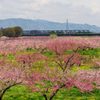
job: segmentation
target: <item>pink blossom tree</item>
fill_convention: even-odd
[[[92,93],[92,92],[95,88],[100,89],[100,71],[96,69],[91,71],[89,70],[81,70],[77,72],[74,73],[74,85],[75,87],[80,89],[81,91],[81,92],[85,93],[83,92],[87,92]]]
[[[56,93],[61,89],[65,87],[66,89],[70,89],[71,86],[73,86],[74,80],[74,78],[70,75],[70,71],[68,72],[63,72],[56,68],[53,69],[47,68],[41,72],[39,72],[35,71],[35,72],[28,76],[26,76],[26,86],[31,89],[32,92],[41,92],[45,99],[46,100],[52,100]],[[47,96],[49,93],[49,99]]]
[[[24,71],[26,71],[20,68],[17,68],[13,66],[6,65],[4,66],[0,66],[0,89],[1,91],[0,96],[0,100],[2,100],[4,94],[7,90],[13,86],[18,85],[22,83],[24,78]]]
[[[92,91],[97,88],[98,89],[100,89],[100,71],[98,70],[91,70],[93,71],[87,70],[80,70],[77,72],[73,72],[72,74],[71,70],[68,70],[64,72],[59,69],[55,68],[53,69],[47,68],[47,69],[41,72],[39,72],[35,71],[35,72],[28,76],[26,76],[26,86],[30,88],[32,92],[41,92],[45,99],[46,100],[52,100],[55,95],[59,90],[64,88],[65,89],[69,89],[69,91],[71,86],[78,88],[76,89],[80,89],[80,92],[84,93],[82,94],[89,92],[91,94],[93,94]],[[49,97],[46,96],[49,94]]]
[[[84,50],[88,48],[92,49],[93,48],[95,47],[95,43],[92,43],[94,42],[87,40],[88,41],[84,40],[81,40],[83,39],[79,40],[72,39],[60,40],[58,39],[54,41],[48,41],[46,46],[47,50],[53,51],[56,55],[64,54],[65,51],[70,50],[71,50],[76,53],[77,52],[79,52],[77,51],[81,49]]]
[[[53,61],[56,62],[57,66],[61,67],[61,68],[64,72],[65,70],[70,68],[75,65],[81,65],[81,61],[87,58],[88,57],[83,57],[83,56],[78,54],[78,51],[81,49],[85,49],[89,47],[87,44],[80,44],[83,42],[79,43],[78,43],[74,40],[70,39],[70,40],[63,41],[59,40],[60,41],[55,40],[57,41],[52,41],[48,42],[46,47],[47,49],[48,50],[49,50],[56,54],[53,58]],[[71,53],[66,55],[65,52],[65,51],[69,51],[67,50],[71,50]]]
[[[67,54],[69,55],[62,55],[58,56],[58,55],[52,59],[54,60],[52,61],[56,62],[57,66],[61,68],[63,71],[64,72],[66,70],[70,69],[72,66],[77,65],[81,65],[81,61],[85,59],[87,57],[82,57],[82,56],[76,53],[72,53],[71,55]]]
[[[35,62],[39,60],[47,60],[47,57],[43,56],[45,55],[39,54],[29,54],[25,55],[27,54],[23,54],[21,55],[15,55],[16,59],[16,60],[18,63],[19,64],[20,64],[25,67],[31,66],[30,67],[34,64],[32,63]]]

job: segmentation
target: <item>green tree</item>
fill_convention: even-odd
[[[15,33],[15,37],[18,37],[22,35],[23,29],[21,27],[17,26],[15,28],[14,26]]]
[[[4,36],[3,35],[3,33],[0,29],[0,37]]]
[[[56,32],[55,31],[52,31],[48,32],[48,34],[56,34]]]
[[[15,37],[15,31],[13,27],[9,27],[11,28],[7,28],[6,31],[6,36],[9,37]]]

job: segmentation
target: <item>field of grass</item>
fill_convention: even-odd
[[[29,89],[28,89],[23,85],[18,85],[20,86],[15,86],[8,90],[7,91],[4,96],[3,99],[4,100],[9,100],[7,99],[12,100],[45,100],[43,96],[42,97],[41,93],[37,92],[31,93]],[[93,92],[95,94],[84,94],[84,96],[82,96],[82,92],[81,94],[80,90],[77,89],[72,87],[70,91],[65,89],[61,90],[57,93],[53,99],[54,100],[99,100],[100,98],[100,91],[95,89]]]

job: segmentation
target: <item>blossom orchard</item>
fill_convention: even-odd
[[[77,74],[73,75],[70,72],[69,68],[76,64],[80,64],[84,57],[83,57],[77,53],[79,49],[82,49],[83,50],[87,48],[93,49],[99,45],[99,42],[96,46],[96,44],[94,41],[90,40],[86,41],[87,40],[77,40],[77,41],[71,38],[60,38],[52,40],[44,41],[37,40],[39,41],[29,40],[22,40],[24,39],[17,41],[19,40],[10,40],[6,42],[0,41],[0,53],[4,59],[0,61],[2,62],[3,61],[0,68],[1,72],[0,73],[0,82],[1,96],[1,100],[6,90],[15,85],[20,84],[23,82],[25,82],[26,86],[31,87],[32,92],[36,91],[41,92],[45,99],[48,100],[47,95],[50,91],[50,95],[49,100],[53,100],[52,99],[58,91],[64,87],[66,87],[66,89],[68,89],[72,86],[76,86],[76,87],[81,89],[82,93],[84,91],[91,91],[95,88],[99,86],[99,81],[96,79],[99,78],[99,73],[98,76],[97,78],[94,78],[95,76],[95,74],[93,78],[88,79],[89,80],[88,84],[87,81],[84,82],[82,79],[78,78]],[[47,62],[47,68],[45,65],[43,70],[34,72],[31,74],[27,74],[25,78],[25,71],[21,69],[23,65],[25,70],[30,66],[31,69],[33,63],[36,61],[40,60],[40,59],[48,61],[52,59],[50,58],[48,58],[41,54],[44,50],[48,51],[49,50],[56,54],[56,56],[52,57],[53,61],[56,62],[57,66],[53,66],[53,68],[50,68],[49,64]],[[12,53],[16,59],[17,62],[20,63],[20,67],[18,68],[12,64],[5,64],[6,60],[5,61],[5,57],[7,53]],[[25,52],[27,48],[37,49],[37,51],[40,51],[33,54],[27,54],[26,56]],[[65,51],[70,50],[70,49],[73,51],[72,54],[69,54],[65,55]],[[24,53],[21,55],[17,55],[16,51],[17,52],[21,52],[20,51]],[[96,83],[96,87],[91,84],[94,82]],[[87,90],[83,87],[86,86],[89,88]],[[96,38],[95,41],[97,41]],[[87,80],[87,78],[85,79],[86,80]],[[81,87],[82,85],[82,89]]]
[[[77,72],[74,73],[74,71],[72,74],[71,70],[68,70],[64,72],[56,68],[53,69],[53,70],[49,68],[45,68],[47,69],[41,72],[35,72],[29,76],[26,76],[26,82],[27,82],[26,86],[30,88],[32,92],[42,92],[40,93],[44,96],[45,100],[52,100],[57,92],[61,89],[66,89],[70,90],[71,87],[75,87],[79,89],[80,89],[80,90],[84,95],[84,93],[88,93],[88,92],[92,94],[93,94],[92,91],[97,88],[98,89],[100,89],[100,71],[96,70],[92,71],[86,70],[81,70]],[[48,96],[49,93],[49,98]],[[94,84],[95,82],[95,86]]]
[[[57,49],[58,49],[57,52],[58,53],[68,49],[69,48],[73,50],[73,46],[75,50],[75,47],[76,49],[78,45],[81,49],[81,47],[84,49],[88,47],[89,48],[95,48],[99,46],[100,46],[100,38],[96,37],[89,39],[78,39],[78,40],[72,37],[67,37],[67,38],[65,37],[61,38],[60,36],[60,38],[52,40],[52,39],[45,40],[46,39],[44,38],[43,38],[44,40],[39,39],[35,40],[36,39],[27,39],[11,40],[6,40],[6,42],[4,41],[0,41],[0,54],[11,53],[15,53],[20,51],[24,52],[27,48],[31,48],[33,49],[35,48],[39,50],[43,48],[48,48],[49,50],[53,50],[54,48],[53,46],[53,49],[51,49],[46,45],[54,46],[49,44],[52,44],[52,42],[56,42]],[[73,43],[74,43],[72,47],[72,49],[70,45],[68,44]],[[57,41],[59,42],[57,44],[56,40]],[[62,48],[61,46],[63,44]],[[77,45],[77,46],[75,45],[76,43]],[[60,44],[60,48],[57,47],[59,47]],[[62,43],[60,42],[64,42]]]
[[[45,67],[47,68],[41,72],[37,72],[37,71],[31,73],[33,74],[26,76],[26,82],[27,82],[26,86],[30,88],[31,88],[32,93],[33,92],[42,92],[40,93],[44,96],[45,100],[52,100],[57,92],[61,89],[66,89],[70,90],[71,87],[75,87],[79,89],[80,89],[80,90],[84,95],[84,93],[88,93],[93,94],[92,91],[97,88],[98,89],[100,89],[100,71],[98,70],[91,70],[93,71],[87,70],[80,70],[76,72],[73,72],[70,70],[69,69],[65,71],[64,72],[60,70],[61,69],[55,67],[52,69],[48,68],[50,67]],[[48,96],[49,93],[49,98]]]
[[[91,44],[93,43],[91,42],[90,42],[80,41],[80,43],[69,41],[49,41],[46,46],[46,50],[49,50],[55,53],[57,55],[52,59],[59,65],[62,70],[62,72],[59,68],[59,67],[54,67],[54,69],[46,68],[46,71],[44,72],[39,73],[37,72],[33,73],[32,76],[27,77],[27,86],[30,87],[33,92],[41,92],[45,99],[48,100],[52,100],[52,99],[54,96],[61,88],[66,87],[66,89],[68,89],[72,86],[74,86],[78,88],[84,93],[85,91],[89,91],[91,94],[91,90],[92,91],[99,86],[98,83],[100,80],[96,80],[96,73],[98,72],[93,72],[95,73],[92,78],[88,78],[89,74],[86,75],[88,76],[85,76],[86,71],[84,71],[83,76],[80,73],[83,71],[79,71],[79,73],[77,74],[76,72],[75,74],[71,72],[72,73],[69,73],[70,71],[68,67],[70,67],[74,65],[75,64],[80,64],[81,62],[84,58],[77,54],[78,50],[80,49],[84,50],[88,48],[91,49],[92,49],[96,46]],[[71,55],[64,55],[64,52],[71,49],[74,51]],[[48,99],[47,94],[50,90],[51,92],[49,99]],[[96,86],[93,85],[93,81],[96,85]],[[98,73],[98,79],[99,77],[99,71]],[[88,71],[88,73],[92,73],[89,71]],[[48,84],[48,81],[50,85],[46,85]],[[81,76],[81,78],[77,77],[80,76]],[[57,68],[59,69],[58,71]],[[84,42],[84,44],[82,43]],[[72,59],[72,63],[71,61]],[[36,85],[37,84],[39,85]]]
[[[64,72],[65,70],[70,68],[75,65],[81,65],[81,61],[89,57],[83,57],[83,56],[78,54],[78,52],[80,49],[84,50],[88,48],[91,49],[93,48],[93,44],[92,47],[90,43],[89,45],[88,42],[84,41],[84,42],[83,44],[83,40],[79,40],[79,43],[78,43],[74,40],[70,40],[72,39],[65,41],[59,41],[61,40],[57,41],[57,40],[55,41],[51,41],[47,43],[46,48],[46,49],[51,51],[57,55],[54,57],[53,56],[53,61],[55,61],[58,67],[59,65]],[[66,55],[65,52],[66,51],[68,51],[69,49],[71,53]]]

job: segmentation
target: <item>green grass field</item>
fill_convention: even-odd
[[[4,100],[45,100],[43,96],[42,97],[41,93],[36,93],[38,92],[30,93],[32,92],[23,85],[17,85],[19,86],[15,86],[11,88],[8,90],[7,91],[4,96],[3,99]],[[100,100],[100,91],[95,89],[93,92],[95,94],[84,94],[82,97],[82,92],[81,94],[80,90],[77,89],[72,87],[70,91],[65,89],[61,90],[57,93],[53,99],[54,100]]]

